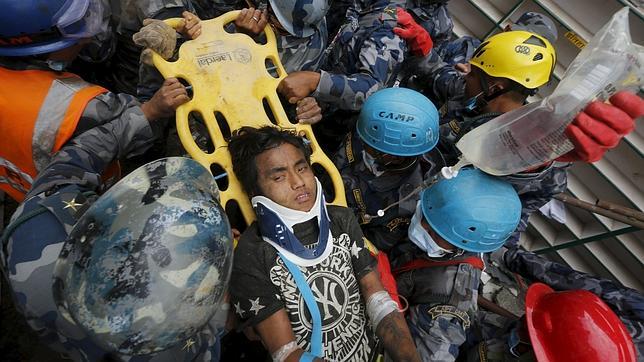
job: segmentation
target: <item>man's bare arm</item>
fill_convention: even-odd
[[[281,309],[256,325],[255,328],[267,350],[274,356],[283,347],[296,340],[287,314],[284,309]],[[299,346],[285,356],[284,362],[298,362],[304,351]],[[324,361],[321,359],[316,357],[315,362]]]
[[[376,327],[376,334],[383,343],[386,353],[395,361],[416,361],[420,362],[420,358],[418,354],[403,314],[396,310],[389,313],[380,321]],[[378,276],[378,272],[374,270],[362,277],[359,283],[364,300],[368,302],[370,297],[374,294],[385,290],[382,285]]]

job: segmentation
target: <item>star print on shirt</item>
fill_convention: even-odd
[[[243,312],[243,310],[242,310],[239,302],[238,302],[234,304],[235,310],[238,315],[242,316]]]
[[[259,311],[265,307],[266,306],[260,305],[259,301],[259,297],[254,300],[249,299],[250,304],[251,302],[251,307],[249,310],[256,313],[254,314],[257,315]]]
[[[364,249],[361,247],[356,243],[354,243],[351,247],[351,253],[353,257],[358,258],[359,258],[359,253]]]

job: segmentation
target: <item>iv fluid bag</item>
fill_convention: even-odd
[[[643,74],[644,48],[631,42],[628,20],[628,6],[616,13],[579,54],[571,64],[553,93],[542,100],[504,114],[474,129],[466,134],[458,141],[457,146],[462,153],[460,164],[470,163],[485,172],[494,175],[508,175],[537,167],[566,153],[574,148],[564,133],[565,128],[586,105],[594,99],[605,100],[618,91],[626,89],[637,91],[642,85]]]

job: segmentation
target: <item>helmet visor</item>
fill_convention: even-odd
[[[100,0],[75,0],[65,9],[54,16],[54,22],[63,37],[68,38],[89,38],[107,30],[107,18],[104,18],[104,6]]]

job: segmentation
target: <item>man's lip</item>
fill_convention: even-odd
[[[299,194],[298,194],[296,198],[297,201],[300,202],[306,201],[311,197],[311,193],[307,192]]]

